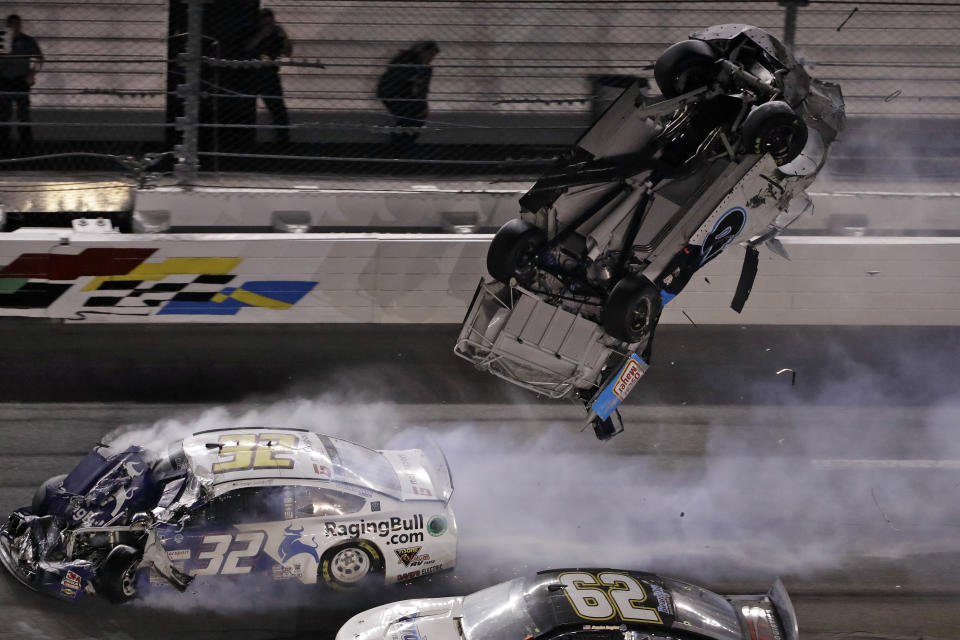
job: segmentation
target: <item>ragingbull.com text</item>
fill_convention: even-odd
[[[353,523],[346,523],[324,522],[324,534],[329,537],[345,537],[357,538],[363,536],[377,536],[381,538],[387,538],[387,544],[401,544],[424,541],[424,519],[422,514],[417,514],[406,518],[397,516],[391,517],[387,519],[372,521],[361,520]]]

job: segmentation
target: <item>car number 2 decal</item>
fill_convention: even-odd
[[[701,250],[701,266],[723,251],[736,238],[746,225],[747,214],[744,208],[738,206],[730,209],[722,215],[704,241]]]
[[[292,469],[295,461],[289,457],[297,447],[299,442],[297,436],[280,433],[261,433],[259,434],[241,434],[221,435],[219,439],[221,461],[212,464],[212,470],[214,474],[254,469]]]
[[[656,608],[639,606],[647,600],[647,595],[641,583],[632,577],[621,573],[609,572],[600,572],[595,575],[587,572],[567,572],[558,576],[558,580],[565,587],[563,590],[573,610],[579,617],[590,620],[608,620],[615,617],[621,620],[663,624]]]
[[[210,546],[214,548],[199,552],[196,557],[197,562],[206,561],[206,565],[193,569],[190,573],[194,575],[216,575],[245,574],[250,573],[253,567],[252,559],[261,553],[267,535],[262,531],[247,531],[232,535],[228,534],[209,534],[204,536],[201,541],[201,547]]]

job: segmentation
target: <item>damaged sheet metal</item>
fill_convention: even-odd
[[[679,295],[696,272],[735,242],[748,249],[732,306],[738,312],[744,309],[758,271],[760,245],[787,258],[775,236],[813,209],[805,192],[826,161],[828,149],[845,125],[844,103],[839,85],[811,78],[789,50],[773,36],[751,25],[727,24],[708,27],[665,50],[653,67],[662,100],[642,94],[640,82],[626,89],[580,139],[520,200],[520,217],[505,224],[494,237],[486,255],[490,279],[481,282],[467,312],[454,352],[488,373],[545,396],[570,399],[586,408],[587,422],[603,440],[617,430],[589,408],[596,397],[636,354],[649,365],[654,334],[663,306]]]
[[[35,590],[71,600],[91,591],[117,604],[137,597],[142,581],[165,582],[182,591],[197,576],[237,576],[252,573],[270,581],[289,580],[347,588],[361,577],[399,583],[455,567],[457,530],[449,503],[453,489],[452,477],[441,450],[429,441],[420,449],[378,451],[302,429],[224,428],[195,433],[158,453],[134,446],[121,450],[98,444],[68,475],[51,478],[39,488],[31,506],[15,510],[0,528],[0,563],[23,584]],[[367,568],[363,575],[356,575],[358,562]]]

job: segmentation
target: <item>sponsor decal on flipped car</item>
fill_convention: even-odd
[[[366,520],[362,519],[357,522],[346,523],[328,522],[323,523],[325,535],[329,537],[344,537],[357,538],[365,535],[378,536],[387,545],[423,542],[424,517],[421,513],[406,518],[397,516],[376,520]]]
[[[631,358],[627,362],[615,381],[611,389],[612,393],[621,400],[625,399],[642,376],[644,372],[642,366],[642,362]]]
[[[592,410],[602,419],[607,419],[629,394],[640,379],[645,373],[649,365],[636,354],[631,355],[618,373],[603,390],[591,406]]]

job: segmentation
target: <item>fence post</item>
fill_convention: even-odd
[[[808,6],[810,0],[778,0],[778,4],[786,9],[783,36],[784,45],[792,52],[794,48],[796,27],[797,11],[798,7],[803,7]]]
[[[185,78],[183,83],[176,87],[177,96],[184,100],[184,116],[176,118],[175,129],[182,133],[181,144],[174,147],[177,160],[174,172],[179,184],[195,181],[199,167],[199,135],[202,43],[203,33],[203,5],[211,0],[180,0],[187,4],[187,33],[185,50],[178,55],[178,60],[183,64],[185,71]]]

